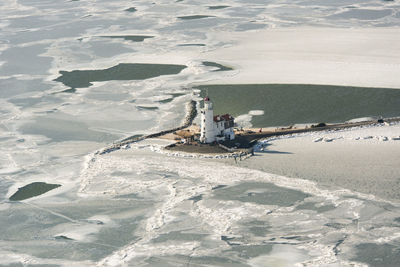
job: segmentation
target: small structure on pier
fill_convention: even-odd
[[[201,115],[200,142],[205,143],[211,143],[220,141],[231,140],[235,139],[234,126],[234,119],[231,115],[227,114],[223,115],[218,115],[214,116],[213,111],[213,104],[208,96],[204,98],[204,106],[201,111]]]

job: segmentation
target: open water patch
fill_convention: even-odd
[[[341,86],[316,85],[294,84],[225,84],[223,85],[207,85],[195,87],[201,90],[201,96],[204,97],[207,93],[213,102],[215,114],[222,114],[229,113],[236,117],[243,114],[247,114],[251,110],[263,110],[265,114],[258,116],[253,116],[250,121],[254,127],[260,127],[290,125],[298,123],[307,123],[324,122],[328,123],[339,122],[343,122],[354,118],[365,117],[392,117],[400,115],[400,90],[387,88],[376,88]]]
[[[207,45],[200,43],[196,44],[198,43],[191,43],[187,44],[180,44],[177,46],[185,47],[189,47],[196,46],[203,47]]]
[[[61,186],[60,184],[49,184],[42,182],[34,182],[18,189],[9,199],[9,200],[14,201],[19,201],[27,199],[44,194],[45,193]]]
[[[135,7],[131,7],[124,10],[124,11],[133,13],[134,12],[138,11],[137,10]]]
[[[75,240],[64,235],[59,235],[54,237],[56,240],[71,241]]]
[[[55,80],[71,88],[83,88],[93,86],[92,82],[119,80],[142,80],[156,77],[164,75],[171,75],[180,73],[180,72],[187,67],[185,65],[163,64],[152,64],[130,63],[121,63],[108,69],[90,70],[84,70],[62,71],[58,72],[62,75]]]
[[[155,110],[160,109],[158,107],[154,106],[137,106],[138,109],[145,110]]]
[[[150,39],[155,37],[154,36],[140,35],[111,35],[109,36],[100,36],[103,38],[121,39],[123,39],[127,41],[138,42],[142,42],[146,39]]]
[[[209,6],[207,7],[211,10],[224,9],[229,7],[231,6],[225,5],[218,5],[214,6]]]
[[[229,71],[234,69],[229,67],[228,67],[215,62],[205,61],[201,63],[205,66],[211,67],[215,67],[219,69],[213,70],[213,72],[224,71]]]

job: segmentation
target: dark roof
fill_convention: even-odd
[[[217,115],[213,117],[215,118],[213,118],[215,122],[223,121],[227,121],[234,120],[234,118],[229,114],[225,114],[223,115]]]

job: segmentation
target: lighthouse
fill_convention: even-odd
[[[208,96],[204,98],[204,106],[201,112],[201,127],[200,142],[205,143],[222,142],[226,140],[235,140],[234,125],[235,127],[234,119],[231,115],[227,114],[214,116],[213,111],[213,104]]]
[[[201,130],[200,141],[204,143],[211,143],[217,140],[216,139],[216,138],[214,130],[214,126],[213,105],[209,97],[207,95],[204,99],[204,106],[202,110],[201,111]]]

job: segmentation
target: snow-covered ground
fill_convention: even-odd
[[[273,1],[255,0],[227,0],[222,3],[210,0],[158,1],[107,0],[81,1],[1,0],[0,5],[0,222],[0,265],[113,266],[263,266],[291,266],[302,263],[308,266],[378,265],[395,266],[399,261],[399,185],[393,177],[398,177],[398,126],[390,126],[275,140],[255,157],[235,164],[233,159],[214,159],[179,157],[157,152],[163,144],[158,140],[139,143],[131,148],[100,156],[93,153],[124,137],[151,133],[175,127],[182,123],[186,103],[194,98],[191,87],[198,84],[218,83],[311,83],[400,88],[399,55],[400,17],[398,1],[366,0],[327,1],[323,0]],[[112,73],[108,69],[125,63],[178,64],[187,66],[180,73],[143,79]],[[23,201],[12,202],[8,199],[18,188],[32,182],[62,184],[59,188]],[[250,106],[241,118],[243,123],[249,123],[265,111]],[[73,75],[69,82],[81,84],[77,89],[56,80],[61,73]],[[232,71],[218,71],[218,63],[232,67]],[[141,41],[136,36],[153,36]],[[330,102],[332,109],[342,108]]]
[[[218,37],[235,42],[234,46],[215,50],[205,54],[206,56],[233,66],[240,72],[236,75],[227,76],[211,83],[259,83],[280,83],[317,84],[355,86],[394,88],[400,88],[400,60],[400,47],[396,44],[400,43],[400,28],[348,28],[294,27],[262,30],[249,33],[238,32],[226,34],[218,33]]]
[[[148,212],[140,225],[140,239],[120,248],[102,260],[99,265],[115,266],[137,263],[144,259],[151,259],[174,264],[185,264],[189,258],[198,263],[219,264],[230,260],[237,264],[245,262],[253,266],[262,266],[265,262],[287,266],[303,263],[310,266],[350,264],[362,253],[357,248],[373,240],[380,240],[377,244],[388,242],[396,244],[399,236],[392,233],[399,207],[397,200],[390,202],[380,197],[378,188],[373,186],[376,182],[376,177],[367,177],[354,183],[365,183],[371,191],[351,190],[351,183],[336,187],[335,181],[328,180],[324,183],[307,177],[271,174],[269,159],[285,151],[271,151],[269,144],[281,142],[283,147],[306,149],[309,145],[334,146],[340,142],[362,142],[375,153],[379,151],[395,157],[399,152],[374,150],[374,143],[381,142],[394,145],[398,151],[398,140],[381,141],[368,139],[356,140],[358,136],[399,136],[400,125],[387,126],[364,128],[338,132],[286,137],[264,143],[265,156],[259,152],[253,157],[235,164],[233,160],[188,158],[179,157],[153,152],[166,144],[166,140],[149,140],[115,152],[87,159],[87,164],[81,175],[81,187],[79,191],[82,197],[131,195],[139,199],[155,202],[154,210]],[[301,155],[286,166],[290,171],[297,166],[297,174],[316,165],[314,161],[302,162]],[[331,138],[330,142],[313,142],[318,138]],[[313,148],[319,157],[323,149]],[[331,169],[327,168],[320,176],[328,175]],[[347,251],[343,256],[337,256],[339,251]],[[391,184],[380,184],[387,189]],[[371,231],[371,227],[377,226],[379,221],[380,226]],[[393,164],[398,158],[385,163]],[[231,244],[236,244],[236,248],[232,250]],[[322,158],[322,162],[327,166],[327,161]],[[333,153],[338,153],[338,149],[332,149]],[[355,163],[349,159],[349,165]],[[239,251],[239,256],[232,252]],[[292,145],[300,142],[299,146]],[[362,168],[367,166],[365,161]]]
[[[240,166],[256,169],[291,177],[297,177],[317,182],[321,185],[345,188],[356,191],[377,196],[384,199],[390,199],[396,201],[400,201],[400,194],[398,187],[400,175],[399,171],[400,161],[400,124],[394,123],[390,125],[369,126],[336,131],[318,132],[286,136],[262,141],[257,147],[257,152],[255,157],[239,163]]]

